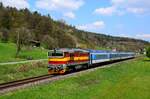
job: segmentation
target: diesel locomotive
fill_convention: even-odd
[[[74,70],[81,68],[88,68],[88,67],[98,63],[110,61],[125,59],[132,58],[136,57],[134,52],[119,52],[115,51],[99,50],[84,49],[68,48],[60,48],[62,49],[58,49],[50,50],[48,53],[48,73],[51,74],[63,74],[67,72],[67,71]]]

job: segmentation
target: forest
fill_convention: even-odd
[[[61,20],[53,20],[50,15],[51,14],[46,15],[42,15],[36,11],[32,13],[28,8],[19,10],[15,8],[11,7],[4,7],[2,3],[0,3],[0,41],[4,43],[9,42],[18,43],[23,46],[30,46],[32,41],[33,42],[39,42],[41,46],[47,49],[60,48],[82,48],[103,49],[112,49],[116,48],[117,50],[130,51],[138,51],[136,52],[143,50],[144,47],[149,44],[149,42],[141,40],[129,38],[121,37],[116,37],[108,35],[104,35],[103,33],[94,33],[77,29],[75,26],[67,24],[64,20],[60,19]]]

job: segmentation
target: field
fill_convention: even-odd
[[[47,50],[39,48],[34,48],[28,49],[24,47],[23,46],[22,50],[19,55],[19,58],[15,58],[16,54],[16,45],[13,43],[0,43],[0,63],[5,62],[19,61],[23,60],[27,60],[28,58],[35,59],[47,58]]]
[[[9,93],[0,97],[0,99],[31,99],[32,96],[32,99],[48,99],[46,98],[55,99],[105,99],[150,99],[150,72],[150,60],[149,60],[145,58],[141,57],[136,59],[122,62],[122,63],[113,64],[109,65],[113,67],[107,68],[99,69],[95,71],[85,73],[81,75],[79,75],[54,82],[50,84],[45,85],[35,86],[28,88],[23,89],[18,91]]]
[[[6,65],[0,65],[0,83],[4,83],[5,82],[17,80],[22,79],[29,77],[39,76],[45,74],[47,74],[47,61],[45,60],[46,61],[42,61],[27,63],[22,64]]]
[[[43,61],[41,62],[34,62],[21,64],[7,65],[0,65],[0,83],[2,83],[15,80],[21,79],[29,77],[37,76],[39,75],[46,74],[47,72],[47,61]],[[27,58],[38,59],[47,59],[47,50],[39,48],[31,48],[33,47],[29,48],[23,47],[22,50],[19,55],[19,58],[15,58],[16,50],[16,45],[13,43],[0,43],[0,63],[16,61],[20,61],[27,60]]]

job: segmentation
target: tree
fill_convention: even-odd
[[[3,43],[9,42],[8,41],[9,37],[8,30],[6,28],[2,28],[1,31],[2,32],[1,37],[2,35],[1,39]]]
[[[11,25],[11,18],[8,11],[7,10],[5,11],[1,9],[0,10],[1,10],[0,13],[0,30],[2,33],[1,37],[2,35],[1,39],[3,42],[7,42],[9,38],[9,32]],[[2,7],[2,4],[0,4],[0,7]]]
[[[146,56],[150,58],[150,45],[146,50]]]
[[[53,49],[58,47],[58,42],[53,38],[49,36],[51,35],[45,35],[42,39],[43,44],[45,48],[49,49]]]
[[[4,11],[1,16],[1,23],[0,23],[3,28],[10,29],[11,25],[11,16],[9,15],[9,11]]]
[[[30,32],[27,28],[23,27],[16,29],[17,38],[16,47],[17,45],[16,57],[18,57],[20,50],[21,52],[21,47],[24,45],[29,45],[29,42],[32,38]]]

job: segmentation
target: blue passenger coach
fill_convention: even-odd
[[[90,64],[94,64],[102,62],[110,61],[110,57],[109,59],[110,55],[110,53],[109,55],[110,51],[98,50],[88,50],[90,54]]]
[[[90,59],[90,65],[103,62],[117,60],[121,59],[125,59],[134,57],[135,53],[129,52],[119,52],[115,51],[117,52],[112,51],[102,50],[88,50],[89,52],[90,57],[89,55]]]

